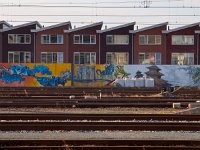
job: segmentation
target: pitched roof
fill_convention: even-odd
[[[184,29],[185,29],[199,25],[200,25],[200,22],[192,24],[191,24],[184,26],[173,29],[169,30],[165,30],[161,32],[163,33],[169,33],[177,31]]]
[[[147,27],[136,30],[130,30],[129,33],[134,33],[132,34],[144,31],[153,29],[158,27],[163,26],[168,24],[168,22],[164,22],[164,23],[157,24],[152,26]]]
[[[46,30],[55,28],[66,25],[70,25],[70,29],[71,27],[71,22],[69,21],[67,22],[65,22],[54,25],[42,28],[38,29],[34,29],[30,31],[33,32],[38,32]]]
[[[23,24],[15,26],[12,26],[12,27],[1,30],[0,31],[1,32],[10,31],[11,30],[18,29],[19,28],[28,26],[36,24],[37,25],[41,28],[42,27],[40,23],[38,21],[34,21],[32,22]]]
[[[107,29],[101,30],[97,30],[97,33],[104,33],[110,31],[115,30],[126,27],[133,25],[135,25],[135,22],[130,22],[132,23],[129,23],[118,26]]]
[[[12,25],[7,22],[3,20],[4,21],[0,21],[0,24],[3,24],[7,26],[7,27],[11,27]]]
[[[154,65],[147,67],[148,69],[153,70],[161,70],[158,66]]]
[[[88,25],[76,28],[68,30],[64,30],[65,33],[75,32],[76,31],[86,29],[92,27],[101,25],[102,27],[103,23],[104,22],[98,22],[96,23],[95,23]]]

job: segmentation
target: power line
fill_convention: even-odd
[[[145,0],[140,3],[145,7],[143,8],[149,8],[152,3],[153,2],[149,0]]]
[[[22,23],[32,22],[32,20],[6,20],[4,21],[11,22],[24,22]],[[96,22],[86,21],[82,21],[84,22],[78,21],[73,21],[70,23],[74,24],[72,23],[85,24],[89,24],[94,23]],[[152,22],[153,23],[147,22],[137,22],[137,25],[154,25],[158,23]],[[126,24],[131,22],[102,22],[105,24]],[[186,22],[184,23],[170,23],[167,25],[178,25],[176,26],[182,25],[186,25],[191,23]],[[53,21],[38,21],[41,23],[52,23],[50,24],[55,23],[61,23],[63,22]]]
[[[46,3],[42,2],[32,2],[32,4],[28,3],[27,4],[19,2],[20,3],[0,3],[0,8],[5,9],[3,8],[10,10],[14,10],[19,8],[21,10],[25,10],[25,8],[35,10],[39,10],[39,8],[44,8],[44,10],[52,10],[47,8],[59,8],[56,10],[60,10],[66,8],[78,8],[84,8],[88,8],[95,9],[96,13],[86,14],[88,13],[82,14],[84,13],[74,14],[64,14],[66,13],[60,14],[55,14],[55,13],[51,15],[51,13],[47,14],[36,14],[38,13],[32,14],[27,14],[29,13],[21,14],[14,13],[8,14],[2,13],[0,16],[4,17],[7,19],[12,19],[11,17],[15,17],[13,19],[17,19],[17,17],[24,17],[24,20],[27,17],[31,18],[32,17],[48,17],[48,20],[50,19],[50,21],[41,21],[43,23],[60,23],[62,22],[55,21],[50,18],[49,17],[82,17],[82,23],[80,18],[77,22],[72,22],[74,23],[81,24],[88,23],[92,23],[92,21],[85,21],[86,16],[87,17],[114,17],[114,19],[122,18],[123,19],[126,17],[132,17],[128,19],[130,20],[131,19],[140,17],[145,19],[145,18],[149,19],[148,17],[183,17],[187,17],[183,19],[189,19],[190,16],[193,20],[200,16],[200,14],[196,14],[200,7],[199,5],[187,6],[180,6],[180,3],[173,3],[173,5],[164,5],[168,2],[185,1],[183,0],[138,0],[114,1],[115,2],[109,1],[103,1],[95,0],[95,2],[83,2],[85,3],[77,2],[64,2],[62,3],[50,2],[50,0]],[[101,11],[97,9],[99,8],[106,9],[130,9],[134,10],[143,9],[152,9],[156,8],[157,9],[168,8],[173,10],[173,8],[176,9],[184,9],[186,8],[191,10],[192,9],[196,8],[196,12],[188,14],[174,14],[168,13],[170,14],[166,14],[165,10],[162,15],[161,13],[156,14],[144,13],[140,15],[141,14],[133,13],[119,14],[115,13],[111,14],[101,14]],[[105,24],[123,24],[127,21],[123,22],[119,22],[123,20],[121,20],[116,22],[113,21],[109,18],[111,22],[105,22]],[[142,25],[152,25],[156,23],[143,22],[145,23],[139,23]],[[32,21],[14,20],[9,21],[12,22],[30,22]],[[184,25],[189,23],[183,23],[181,24],[176,22],[170,25]],[[155,1],[159,3],[159,5],[153,5]],[[172,6],[176,4],[178,6]],[[114,12],[118,10],[112,10]],[[185,10],[184,13],[188,13]],[[39,20],[41,19],[37,19],[35,20]]]
[[[80,15],[66,14],[56,14],[52,15],[44,14],[45,15],[41,14],[37,15],[33,14],[15,14],[11,15],[7,14],[3,14],[0,16],[9,16],[24,17],[32,17],[30,16],[40,17],[44,16],[45,17],[60,17],[58,16],[65,17],[69,16],[78,17],[97,17],[95,16],[104,17],[167,17],[171,16],[180,17],[196,17],[200,16],[200,15],[196,14],[186,15],[187,14],[179,15],[178,14],[176,15],[177,14],[172,15],[171,13],[170,15],[162,14],[164,15],[160,14],[162,15],[157,14],[147,15],[136,15],[138,14],[134,15],[103,15],[99,14],[91,15],[93,14],[89,15],[85,14]]]
[[[116,4],[131,3],[139,3],[139,1],[119,1],[121,2],[114,1],[116,2],[110,1],[106,1],[102,2],[94,2],[96,3],[92,2],[83,2],[85,3],[77,2],[64,2],[66,3],[56,2],[57,3],[54,2],[38,3],[39,2],[33,3],[32,4],[42,5],[46,4],[45,5],[48,3],[49,5],[54,4],[58,4],[56,5],[61,4]],[[8,3],[0,3],[0,5],[6,5],[10,3]],[[26,4],[25,2],[24,4]],[[28,4],[30,4],[29,2]]]
[[[184,9],[195,9],[193,8],[199,9],[200,7],[200,6],[156,6],[146,7],[146,4],[145,7],[139,6],[100,6],[84,5],[26,5],[22,4],[20,5],[12,4],[10,5],[0,5],[0,7],[24,7],[41,8],[96,8],[109,9],[113,8],[111,9],[123,9],[123,8],[127,9],[140,8],[138,9],[145,8],[152,9],[150,8],[155,9],[166,9],[164,8],[169,9],[167,8],[175,9],[179,9],[177,8]]]
[[[150,0],[152,1],[146,0],[141,1],[139,0],[131,0],[129,1],[104,1],[88,2],[83,2],[85,3],[79,2],[48,2],[50,1],[43,3],[45,2],[37,2],[31,3],[29,2],[28,4],[43,5],[50,4],[48,5],[56,4],[56,5],[60,4],[64,5],[62,4],[72,4],[70,5],[75,4],[123,4],[128,3],[126,4],[137,3],[144,3],[161,2],[166,1],[168,2],[169,0]],[[170,3],[171,2],[180,1],[184,1],[182,0],[170,0]],[[0,3],[0,5],[7,5],[10,3],[8,2],[6,3]],[[26,2],[23,2],[23,4],[27,4]],[[9,4],[13,4],[15,3],[11,3]],[[21,4],[20,2],[19,4]]]

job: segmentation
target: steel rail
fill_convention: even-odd
[[[148,121],[149,120],[154,121],[152,120],[167,121],[200,121],[200,115],[187,115],[167,114],[85,114],[65,113],[0,113],[0,120],[62,120],[92,120],[108,120],[106,121],[113,120],[124,120],[128,121],[133,120],[144,120]]]
[[[56,102],[50,103],[48,102],[44,103],[38,102],[28,103],[20,103],[22,102],[17,103],[13,103],[7,102],[9,103],[2,103],[1,102],[0,107],[6,108],[4,107],[25,108],[23,107],[30,108],[36,107],[51,108],[58,108],[65,107],[70,108],[74,107],[81,108],[94,108],[111,107],[148,107],[167,108],[171,108],[173,104],[174,103],[129,103],[126,102],[122,103],[93,103],[83,103],[67,102],[69,103],[61,102]],[[189,102],[187,103],[183,103],[182,102],[181,107],[187,107],[189,103]]]
[[[127,98],[129,99],[123,98],[101,98],[95,99],[97,98],[79,99],[49,99],[43,98],[35,99],[29,98],[31,99],[26,98],[18,99],[13,98],[11,99],[0,99],[0,107],[49,107],[96,107],[94,108],[101,107],[137,107],[172,107],[173,103],[181,103],[182,108],[183,107],[187,107],[189,103],[193,103],[197,101],[198,99],[149,99],[134,99]]]
[[[116,131],[127,131],[131,130],[138,131],[200,131],[200,123],[198,122],[157,122],[151,121],[143,122],[112,122],[108,121],[104,122],[97,121],[89,122],[82,121],[68,122],[62,122],[42,121],[29,121],[25,122],[17,121],[5,121],[0,123],[0,130],[3,131],[19,131],[23,130],[28,131],[40,131],[53,130],[51,131],[57,130],[72,131],[70,130],[77,131],[103,131],[107,130]]]
[[[65,150],[69,148],[69,149],[74,150],[72,149],[81,150],[89,150],[108,149],[110,150],[117,149],[129,150],[135,148],[133,149],[140,150],[161,150],[159,149],[169,150],[173,149],[174,150],[196,150],[200,148],[200,141],[188,139],[189,140],[179,140],[175,139],[171,140],[158,139],[154,140],[146,139],[140,140],[142,139],[88,139],[83,140],[77,139],[71,139],[65,140],[67,139],[55,140],[44,140],[40,139],[36,140],[27,140],[21,139],[15,140],[11,139],[7,140],[8,139],[4,139],[0,140],[0,148],[3,149],[29,149],[27,148],[34,149],[57,149],[61,150],[63,149]]]
[[[130,149],[139,150],[173,150],[199,150],[200,148],[200,146],[182,146],[184,145],[176,146],[102,146],[96,146],[91,144],[91,146],[6,146],[0,147],[0,148],[8,150],[10,149],[15,150],[33,150],[39,150],[43,149],[48,150],[132,150]]]

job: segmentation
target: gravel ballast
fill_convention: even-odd
[[[188,110],[186,109],[182,109],[164,108],[139,108],[135,107],[125,108],[115,107],[113,108],[0,108],[0,112],[3,113],[15,113],[32,112],[63,112],[68,113],[66,112],[73,113],[80,113],[95,114],[99,113],[104,114],[108,113],[119,114],[156,114],[172,114],[177,113],[184,110]]]
[[[26,131],[8,132],[0,131],[0,139],[30,140],[47,139],[51,140],[58,139],[56,140],[63,139],[159,139],[174,140],[200,140],[200,132],[178,131],[163,132],[141,131],[68,131],[70,132],[64,131],[43,131],[45,132],[37,131]]]

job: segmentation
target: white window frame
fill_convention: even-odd
[[[115,63],[114,62],[114,55],[117,55],[117,63],[114,64],[125,65],[129,64],[129,53],[127,52],[106,52],[106,62],[108,65],[108,61],[107,58],[108,60],[107,56],[110,55],[111,55],[111,64]],[[118,61],[119,63],[118,56],[119,54],[123,54],[121,53],[127,54],[127,63],[125,64],[119,64]]]
[[[171,41],[172,45],[194,45],[194,37],[195,39],[194,35],[172,35],[171,37]],[[182,40],[182,43],[178,43],[173,39],[176,38],[182,38],[183,42]],[[192,43],[187,43],[186,39],[189,37],[193,38],[192,39]]]
[[[8,51],[8,63],[31,63],[31,52],[21,51]],[[19,54],[18,58],[19,56],[19,62],[15,62],[14,57],[15,53],[18,53]],[[24,53],[24,62],[20,62],[20,53]],[[9,57],[10,54],[13,54],[13,59],[12,57],[13,61],[11,61]],[[29,60],[30,58],[30,61],[26,61],[26,56],[29,55],[30,56]]]
[[[8,34],[8,44],[31,44],[31,34]],[[24,36],[24,43],[22,43],[18,42],[18,36]],[[9,37],[12,36],[13,40],[12,43],[9,39]],[[27,35],[29,37],[29,41],[28,43],[26,39]]]
[[[160,35],[139,35],[139,41],[139,45],[161,45],[162,43],[162,36]],[[150,36],[154,36],[155,38],[155,44],[149,43],[149,38]],[[140,38],[144,38],[144,43],[141,43],[141,39]],[[158,38],[160,42],[157,42],[157,40]],[[146,39],[146,44],[145,41],[145,37]]]
[[[113,45],[114,41],[114,35],[106,35],[106,44],[109,45]],[[108,39],[109,36],[112,40],[112,42],[110,44],[107,39]]]
[[[195,59],[195,56],[194,53],[171,53],[171,63],[172,65],[194,65],[194,59]],[[172,62],[172,57],[173,55],[182,54],[182,55],[186,55],[187,56],[187,64],[183,64],[183,63],[177,63],[177,64],[173,64],[173,62]],[[189,61],[189,57],[188,56],[189,54],[192,54],[193,55],[193,61],[192,64],[188,64]],[[184,60],[180,60],[180,62]],[[184,56],[183,57],[182,59],[184,59]],[[180,58],[181,59],[181,58]]]
[[[129,35],[106,35],[106,45],[129,45]],[[114,42],[115,36],[126,36],[128,39],[127,43],[114,43],[115,41]],[[107,40],[108,37],[111,37],[112,39],[112,43],[109,43]]]
[[[97,64],[96,63],[96,52],[74,52],[74,57],[73,55],[74,59],[74,62],[73,60],[74,64],[80,64],[80,58],[80,54],[84,54],[89,53],[90,55],[90,63],[89,64]],[[95,59],[95,62],[93,63],[92,62],[92,54],[95,54],[95,58],[94,56]],[[75,63],[75,58],[77,55],[79,58],[78,63]],[[87,64],[87,63],[84,62],[84,64]],[[79,56],[78,56],[78,55],[79,55]]]
[[[57,63],[63,63],[64,61],[64,53],[62,52],[57,52]],[[62,55],[61,56],[61,54],[62,54]]]
[[[148,59],[146,58],[145,57],[147,53],[154,53],[155,61],[155,65],[161,65],[162,63],[162,54],[159,52],[142,52],[138,54],[138,60],[139,64],[143,65],[142,63],[141,64],[139,58],[142,53],[144,55],[144,61]],[[157,62],[157,54],[160,54],[160,63]],[[149,63],[144,63],[144,65],[146,64],[147,64]]]
[[[62,64],[64,60],[64,53],[63,52],[41,52],[40,58],[41,57],[41,63],[50,63],[50,64],[53,64],[53,63],[59,63],[59,64]],[[47,57],[48,55],[47,54],[51,54],[51,57],[52,57],[52,61],[50,62],[47,61]],[[55,53],[57,58],[56,62],[53,62],[53,57]],[[44,54],[46,55],[45,62],[42,61],[42,56]],[[59,56],[59,54],[62,54],[62,57],[61,57],[61,55]],[[62,58],[62,62],[60,58]],[[58,56],[59,56],[59,57]]]
[[[50,34],[42,34],[41,37],[41,44],[56,44],[61,45],[59,44],[64,44],[64,36],[61,34],[54,34],[56,35]],[[57,36],[57,43],[51,43],[51,36]],[[43,41],[43,37],[48,37],[49,39],[48,38],[48,43],[46,43]],[[62,37],[62,39],[61,43],[58,43],[59,36],[60,37]]]
[[[81,42],[82,40],[81,41],[80,38],[82,36],[78,35],[74,35],[73,38],[74,36],[73,40],[74,44],[81,44],[80,40]],[[75,42],[75,37],[78,37],[79,39],[78,41],[80,42]]]
[[[96,35],[82,34],[80,35],[74,35],[73,38],[73,43],[76,44],[84,44],[87,45],[85,44],[92,45],[96,44]],[[84,36],[86,36],[86,35],[90,36],[90,43],[84,43]],[[75,42],[75,37],[79,37],[79,42]],[[91,42],[92,40],[91,41],[92,37],[95,37],[95,39],[94,43]]]

